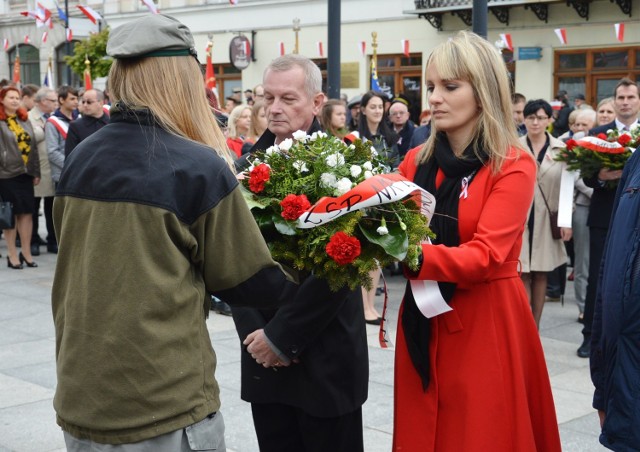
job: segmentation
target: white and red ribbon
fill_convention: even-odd
[[[338,198],[328,197],[323,197],[298,218],[296,226],[301,229],[309,229],[329,222],[345,214],[365,208],[399,201],[411,196],[421,208],[421,212],[425,215],[428,221],[432,218],[435,206],[435,197],[428,192],[399,174],[394,174],[375,175],[362,182]]]
[[[66,31],[66,39],[68,42],[72,41],[73,37],[73,33],[71,29],[72,28],[67,28]]]
[[[4,38],[3,41],[3,48],[6,52],[9,48],[9,40],[6,38]]]
[[[323,58],[324,56],[324,50],[322,41],[318,41],[317,44],[317,48],[319,57]]]
[[[159,10],[153,0],[142,0],[142,1],[152,14],[159,14]]]
[[[41,41],[43,44],[46,43],[48,36],[48,32],[46,31],[44,32],[43,32],[42,36]]]
[[[360,41],[358,45],[359,46],[359,50],[361,54],[362,58],[366,56],[366,41]]]

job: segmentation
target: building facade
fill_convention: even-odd
[[[502,52],[514,82],[514,89],[528,97],[551,99],[559,89],[564,89],[571,95],[584,94],[591,105],[612,94],[613,87],[620,78],[626,76],[640,81],[640,22],[631,12],[640,10],[640,0],[618,0],[570,1],[489,0],[488,39],[501,47],[499,34],[510,33],[514,51],[503,48]],[[281,42],[286,53],[292,52],[295,44],[294,19],[299,19],[298,44],[300,53],[314,59],[326,73],[328,0],[239,0],[237,5],[231,5],[229,0],[159,0],[157,6],[162,13],[175,17],[190,27],[194,35],[201,62],[209,39],[213,41],[213,61],[221,97],[229,95],[234,87],[251,88],[261,81],[263,70],[269,62],[280,54]],[[381,87],[392,95],[403,93],[415,101],[414,110],[426,106],[424,71],[427,58],[434,47],[462,29],[471,29],[471,0],[341,0],[341,90],[350,97],[369,90],[373,32],[377,33],[378,75]],[[58,23],[49,32],[46,44],[40,41],[44,29],[36,28],[34,20],[20,16],[20,11],[34,8],[33,0],[6,0],[0,7],[0,36],[9,40],[9,48],[0,54],[0,78],[10,79],[15,55],[20,52],[23,82],[42,83],[50,56],[54,64],[57,84],[69,82],[62,58],[66,51],[65,29]],[[99,4],[89,0],[89,5],[104,16],[103,26],[114,27],[150,12],[140,0],[105,0]],[[242,72],[230,64],[229,43],[237,35],[245,35],[251,43],[252,60]],[[69,1],[71,26],[75,39],[88,35],[92,27],[75,6],[79,2]],[[616,23],[625,23],[624,41],[618,41],[614,27]],[[554,30],[565,29],[567,40],[563,45]],[[42,4],[57,14],[52,0],[41,0]],[[402,40],[409,40],[409,54],[404,56]],[[323,56],[319,52],[319,41],[324,49]],[[24,37],[28,35],[31,42],[25,45]]]

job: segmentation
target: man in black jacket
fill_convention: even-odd
[[[109,118],[104,109],[104,95],[101,90],[91,89],[84,93],[80,102],[82,103],[84,108],[82,117],[70,123],[67,138],[65,144],[65,155],[68,156],[79,143],[109,123]]]
[[[261,452],[289,451],[304,452],[314,451],[353,452],[363,451],[362,418],[361,406],[368,396],[368,351],[361,290],[349,292],[344,290],[329,297],[306,297],[274,311],[232,307],[233,316],[240,338],[243,342],[241,397],[251,403],[255,427]],[[299,129],[311,133],[320,129],[316,116],[323,102],[320,70],[310,59],[296,55],[288,55],[274,60],[264,72],[265,104],[269,127],[253,147],[253,152],[281,143]],[[327,286],[325,282],[317,280],[318,290]]]
[[[584,179],[585,184],[594,189],[591,201],[587,223],[590,236],[590,252],[589,272],[585,306],[583,334],[584,338],[582,345],[578,348],[577,353],[579,357],[586,358],[590,357],[591,334],[595,303],[598,277],[611,215],[615,199],[616,190],[609,188],[604,185],[607,180],[619,180],[622,175],[622,170],[611,170],[607,168],[602,168],[596,177]],[[614,122],[594,128],[590,131],[590,135],[595,136],[601,133],[606,134],[608,130],[615,129],[620,131],[629,130],[633,127],[638,125],[638,114],[640,110],[639,86],[630,79],[624,78],[616,86],[614,93],[614,108],[616,115]]]

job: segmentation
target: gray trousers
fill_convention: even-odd
[[[587,283],[589,272],[589,247],[590,239],[589,228],[587,225],[587,220],[590,206],[576,205],[573,214],[572,221],[572,225],[574,248],[574,287],[576,303],[580,313],[584,312],[585,301],[587,288]]]
[[[224,423],[221,413],[217,412],[199,422],[182,429],[167,433],[154,438],[135,443],[114,445],[97,443],[89,440],[76,438],[64,431],[65,442],[68,452],[178,452],[207,451],[226,452],[224,437]]]

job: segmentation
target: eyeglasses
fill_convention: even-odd
[[[526,117],[525,116],[525,120],[531,122],[535,122],[536,120],[541,122],[549,119],[549,117],[547,116],[542,116],[530,115]]]
[[[97,102],[99,101],[92,101],[86,100],[82,100],[81,103],[85,104],[90,105]]]

